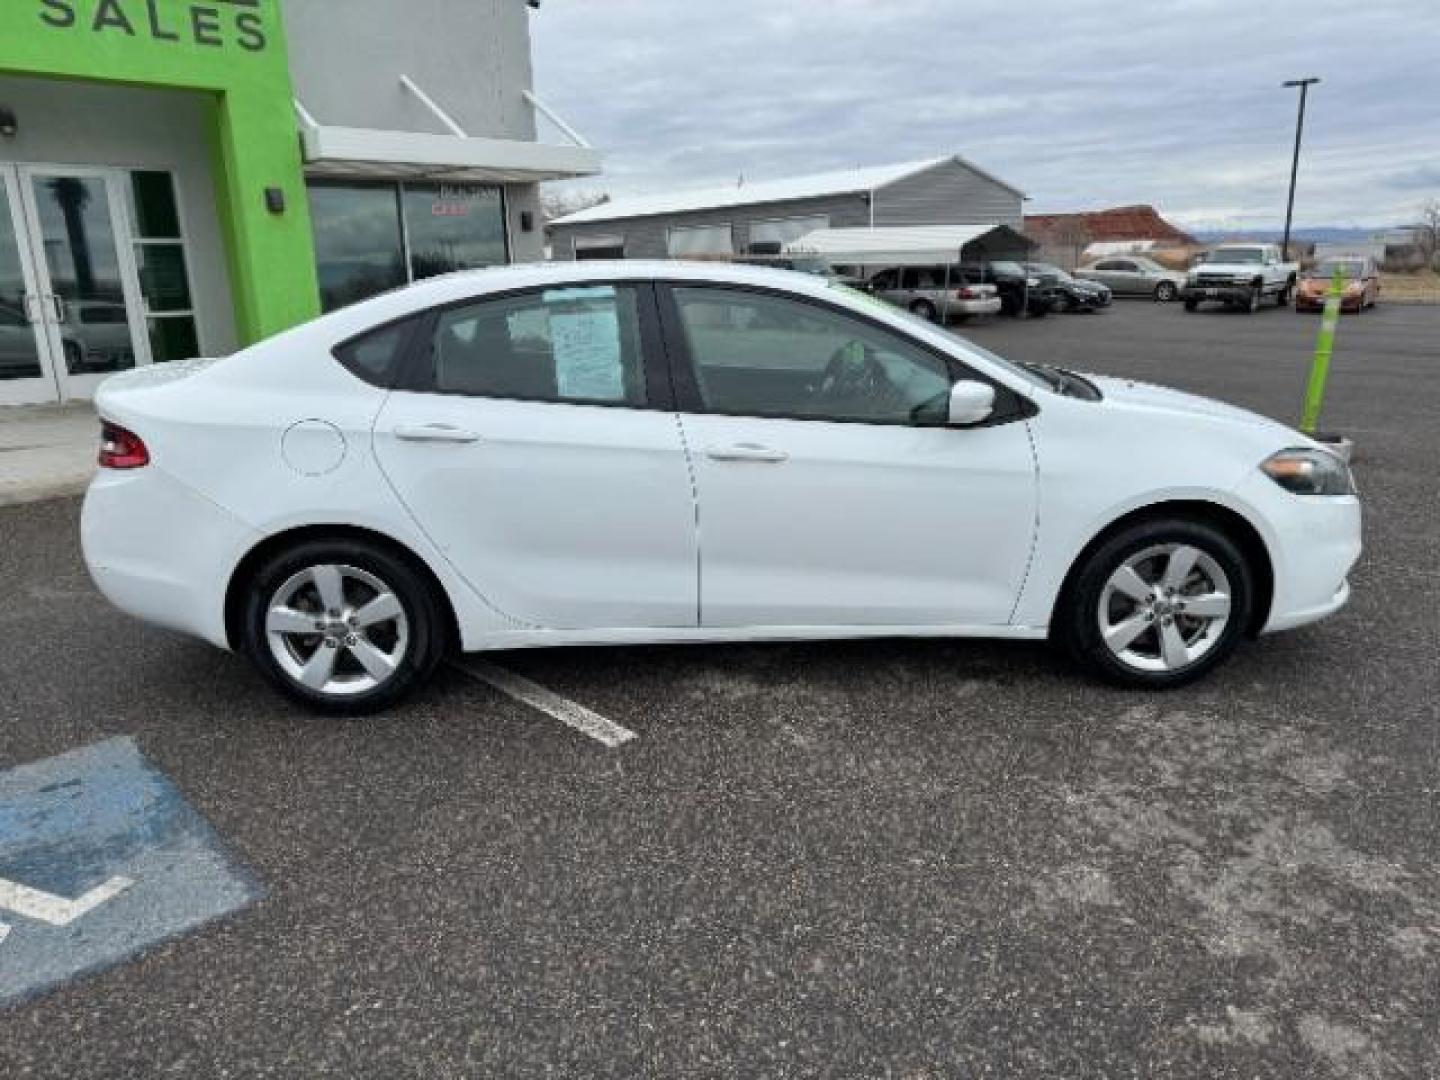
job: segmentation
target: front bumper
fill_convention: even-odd
[[[1298,293],[1295,299],[1296,311],[1317,312],[1323,311],[1326,300],[1325,296],[1313,297]],[[1363,302],[1363,295],[1348,295],[1342,298],[1341,311],[1353,313],[1361,309]]]
[[[1265,537],[1272,564],[1274,585],[1270,611],[1261,633],[1274,633],[1321,620],[1343,607],[1350,597],[1349,576],[1362,552],[1362,509],[1358,497],[1296,496],[1286,491],[1258,471],[1236,493],[1261,511],[1270,534]]]
[[[230,575],[240,558],[261,539],[260,534],[154,465],[124,472],[100,469],[87,492],[81,516],[81,540],[86,565],[97,587],[116,608],[136,618],[201,638],[223,648],[229,648],[224,609]]]
[[[983,315],[993,315],[1001,311],[1002,305],[1001,299],[997,296],[979,299],[963,299],[951,301],[948,308],[951,313],[968,316]]]
[[[1182,299],[1186,301],[1207,302],[1222,302],[1232,304],[1249,303],[1253,290],[1250,285],[1195,285],[1187,284],[1180,289]]]

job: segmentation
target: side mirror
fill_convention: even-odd
[[[950,394],[948,420],[949,426],[971,426],[989,419],[993,413],[996,395],[994,387],[988,384],[972,380],[959,380],[953,387]]]

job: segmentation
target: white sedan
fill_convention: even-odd
[[[387,707],[428,677],[447,652],[542,646],[924,636],[1054,639],[1102,678],[1143,687],[1176,687],[1218,665],[1245,637],[1313,622],[1342,607],[1361,546],[1361,510],[1347,465],[1304,435],[1238,408],[1152,386],[1009,362],[869,297],[816,277],[746,267],[629,262],[510,267],[437,278],[336,312],[227,358],[135,370],[101,386],[102,462],[82,514],[85,557],[98,587],[125,612],[247,654],[278,688],[319,711],[357,713]]]

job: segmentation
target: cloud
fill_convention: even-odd
[[[1296,214],[1300,225],[1384,225],[1413,216],[1415,203],[1440,189],[1440,67],[1432,55],[1440,30],[1440,5],[1431,0],[1274,0],[1262,4],[1231,0],[1065,0],[910,0],[902,5],[866,0],[546,0],[532,22],[538,92],[607,153],[607,175],[590,185],[619,195],[696,186],[960,153],[1031,194],[1037,212],[1149,202],[1191,225],[1268,226],[1282,218],[1295,122],[1296,92],[1279,87],[1282,79],[1314,74],[1325,80],[1311,92]]]

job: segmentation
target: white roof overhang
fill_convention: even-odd
[[[933,226],[878,228],[841,228],[816,230],[785,245],[784,255],[816,258],[838,265],[927,266],[959,261],[965,248],[978,244],[984,251],[973,253],[995,257],[1020,256],[1034,248],[1035,243],[1016,230],[1006,225],[980,224],[968,226]]]
[[[596,150],[575,146],[554,146],[531,142],[318,125],[301,129],[306,173],[312,177],[353,176],[400,179],[420,177],[461,182],[524,183],[595,176],[602,171],[602,155]]]
[[[446,134],[333,126],[319,123],[298,100],[294,105],[299,118],[306,175],[317,177],[356,177],[445,180],[456,182],[524,183],[595,176],[602,171],[603,158],[577,132],[528,91],[521,92],[528,103],[562,130],[574,145],[558,146],[538,142],[472,137],[408,75],[401,75],[398,82],[446,129]]]

